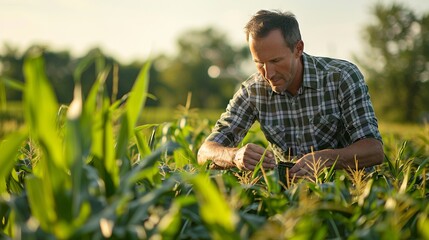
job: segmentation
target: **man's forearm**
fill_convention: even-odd
[[[208,160],[210,160],[217,166],[221,168],[230,168],[235,166],[234,162],[233,162],[237,148],[233,148],[225,147],[218,143],[214,142],[207,141],[203,143],[198,152],[198,163],[201,165],[205,164]]]
[[[322,151],[322,156],[324,151],[329,152],[328,156],[330,160],[336,160],[336,169],[356,169],[356,160],[358,169],[374,166],[382,163],[384,158],[384,153],[382,144],[379,140],[371,138],[367,139],[363,139],[356,142],[347,147],[339,149],[332,149]]]
[[[336,169],[356,169],[356,162],[359,169],[376,165],[381,164],[384,157],[384,153],[382,144],[379,140],[371,138],[360,140],[347,147],[339,149],[328,149],[317,151],[310,153],[299,159],[294,167],[290,171],[291,174],[296,174],[296,176],[305,176],[312,172],[312,166],[314,161],[321,161],[323,167],[330,167],[334,165]]]

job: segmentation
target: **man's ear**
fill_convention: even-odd
[[[296,57],[300,57],[302,55],[304,48],[304,42],[301,40],[299,40],[296,45],[295,48],[295,53]]]

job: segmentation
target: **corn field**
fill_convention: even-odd
[[[23,70],[27,81],[22,87],[25,125],[0,141],[0,238],[6,239],[272,239],[429,239],[429,174],[429,125],[423,128],[420,135],[411,140],[406,141],[395,136],[384,136],[385,161],[371,172],[357,169],[339,170],[315,168],[315,179],[298,181],[286,187],[279,184],[279,169],[271,170],[257,169],[253,172],[241,172],[237,170],[210,170],[207,165],[199,166],[196,159],[197,150],[213,126],[208,120],[198,117],[188,104],[180,109],[181,115],[173,122],[139,125],[139,117],[146,114],[144,107],[147,96],[150,62],[143,66],[131,92],[125,98],[112,101],[107,95],[104,82],[111,69],[96,59],[86,59],[75,69],[75,86],[73,102],[69,106],[59,105],[44,71],[43,57],[34,56],[27,59]],[[80,89],[80,76],[92,61],[98,65],[98,77],[90,93],[84,97]],[[246,135],[245,142],[266,143],[254,131]]]

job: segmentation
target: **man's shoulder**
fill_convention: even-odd
[[[314,56],[306,54],[306,61],[313,65],[318,69],[324,71],[345,71],[354,70],[354,71],[358,69],[356,65],[353,63],[349,61],[344,59],[334,58],[322,56]]]
[[[268,86],[269,87],[263,77],[258,73],[253,73],[255,74],[250,75],[246,80],[242,82],[242,85],[246,88],[263,88]]]
[[[258,73],[254,73],[241,83],[240,90],[236,92],[241,95],[250,96],[255,96],[271,94],[272,90],[270,86],[264,78]]]
[[[317,56],[313,56],[306,54],[304,57],[305,72],[307,75],[304,79],[308,79],[309,85],[326,86],[333,83],[338,87],[341,85],[348,86],[353,86],[356,82],[360,84],[364,82],[364,76],[355,64],[349,61],[342,59],[326,57]]]

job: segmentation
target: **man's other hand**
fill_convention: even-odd
[[[265,169],[272,169],[276,167],[275,157],[273,153],[258,145],[251,143],[249,143],[237,150],[233,161],[236,166],[241,170],[254,170],[257,165],[261,159],[265,151],[266,151],[265,155],[263,159],[262,167]]]

